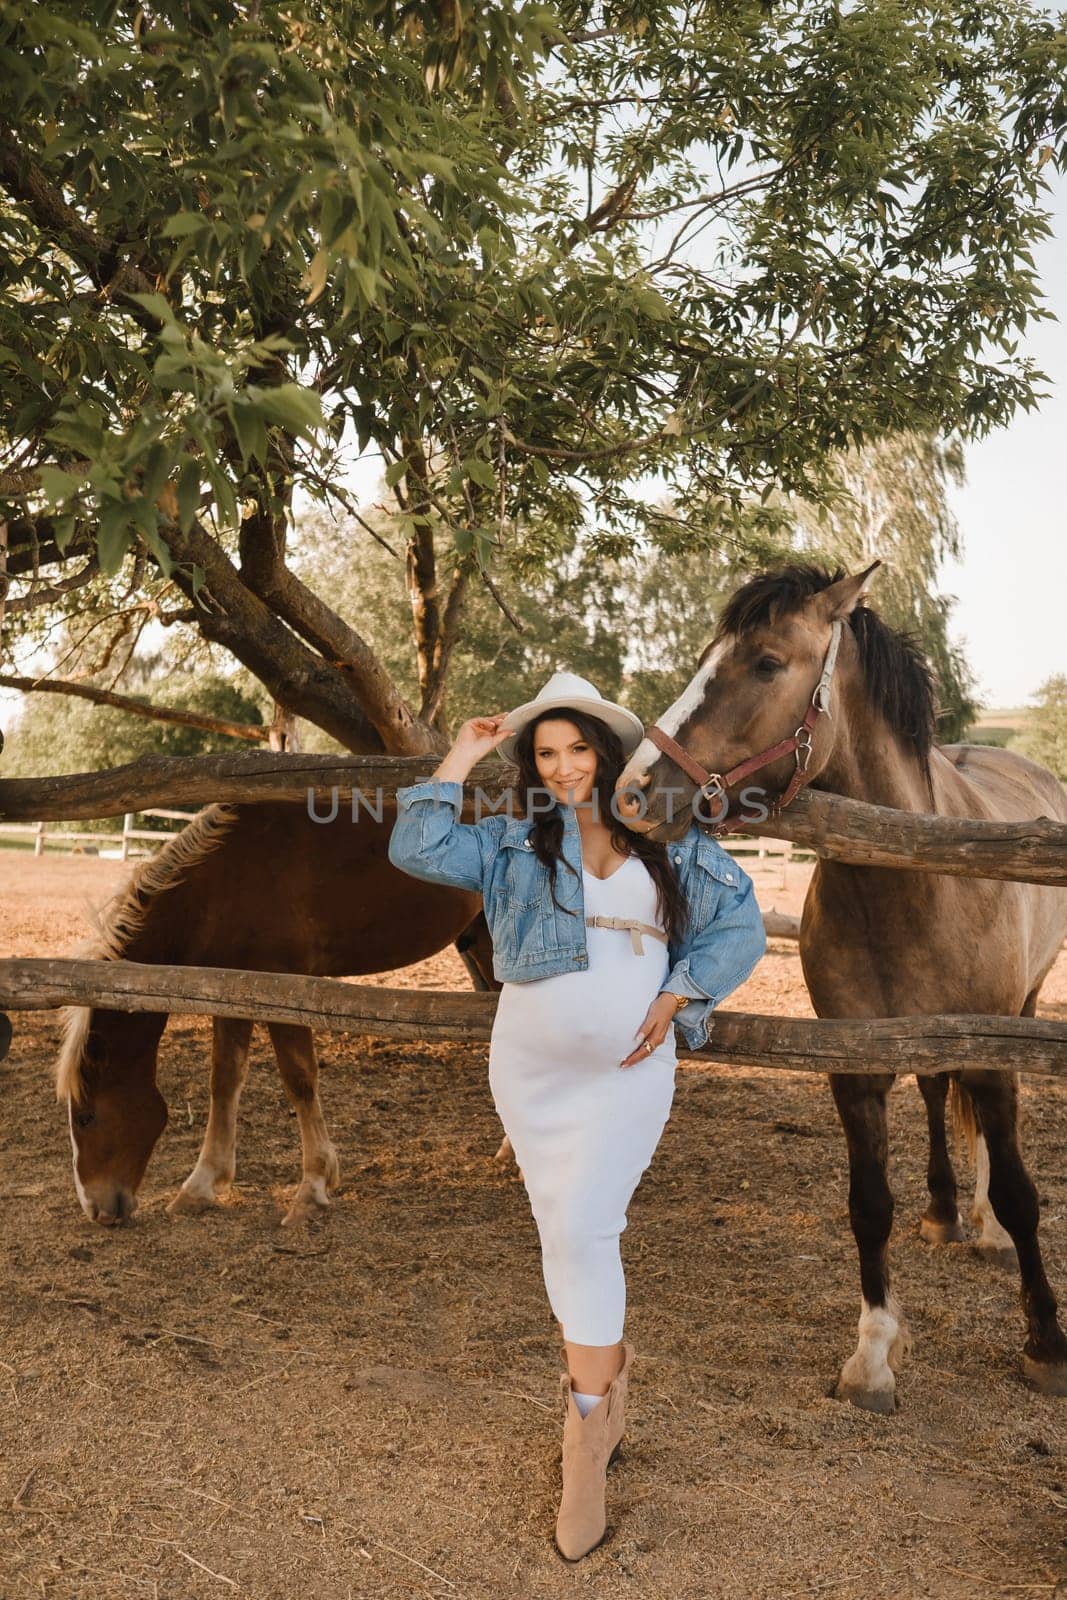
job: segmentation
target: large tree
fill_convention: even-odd
[[[1067,675],[1059,674],[1051,677],[1042,684],[1034,696],[1038,706],[1031,713],[1023,734],[1012,742],[1012,747],[1052,770],[1062,780],[1067,783]]]
[[[279,702],[356,750],[427,751],[440,745],[448,671],[471,584],[488,582],[504,548],[514,573],[539,572],[582,531],[591,554],[712,549],[781,524],[785,496],[823,497],[834,451],[898,432],[980,434],[1032,400],[1039,380],[1014,345],[1040,304],[1029,251],[1045,231],[1042,166],[1063,153],[1065,36],[1037,6],[927,3],[526,4],[163,0],[146,7],[109,0],[9,0],[0,14],[0,487],[16,628],[36,602],[64,606],[119,575],[134,604],[180,603],[170,619],[233,653]],[[345,502],[343,464],[355,448],[379,453],[404,552],[418,688],[406,697],[362,631],[297,574],[287,555],[294,494]],[[668,493],[667,508],[646,493],[650,473]]]

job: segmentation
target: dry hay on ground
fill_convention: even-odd
[[[231,1202],[203,1219],[168,1219],[162,1207],[193,1164],[206,1112],[207,1023],[179,1018],[166,1035],[162,1080],[172,1111],[133,1226],[107,1233],[82,1218],[71,1187],[67,1130],[49,1087],[59,1018],[18,1017],[12,1056],[0,1067],[4,1288],[0,1399],[0,1592],[17,1600],[191,1600],[237,1594],[268,1600],[421,1596],[705,1600],[706,1596],[1051,1600],[1066,1563],[1067,1408],[1022,1387],[1017,1285],[960,1247],[928,1249],[917,1238],[925,1156],[920,1100],[909,1082],[892,1097],[897,1278],[917,1338],[895,1418],[873,1418],[826,1398],[851,1343],[858,1299],[841,1138],[824,1084],[798,1075],[683,1069],[673,1119],[633,1206],[625,1244],[631,1296],[629,1330],[638,1351],[626,1455],[611,1472],[611,1540],[572,1571],[551,1547],[560,1423],[556,1410],[557,1342],[541,1284],[537,1244],[520,1181],[491,1161],[499,1133],[485,1079],[485,1048],[408,1046],[345,1035],[323,1040],[325,1108],[343,1159],[344,1186],[327,1221],[294,1237],[276,1226],[298,1170],[296,1133],[262,1037],[242,1107],[238,1190]],[[5,877],[6,955],[69,949],[84,887],[101,896],[123,869],[112,863],[25,861]],[[1025,1087],[1028,1147],[1043,1199],[1046,1257],[1055,1282],[1067,1287],[1067,1090],[1037,1082]],[[794,946],[777,945],[732,1005],[808,1015]],[[388,981],[432,987],[466,982],[452,952]],[[767,869],[763,904],[797,910],[805,871]],[[1060,962],[1045,1014],[1067,1015],[1067,972]]]

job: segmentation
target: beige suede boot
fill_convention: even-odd
[[[562,1556],[575,1562],[601,1542],[606,1530],[605,1492],[607,1467],[620,1450],[625,1424],[625,1404],[629,1370],[634,1352],[631,1344],[623,1342],[623,1366],[600,1403],[583,1419],[573,1398],[569,1373],[562,1376],[561,1387],[566,1412],[562,1453],[562,1494],[556,1526],[556,1544]]]

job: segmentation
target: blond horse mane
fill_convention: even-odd
[[[212,804],[200,812],[156,854],[142,863],[102,909],[92,912],[96,932],[77,953],[84,959],[121,960],[132,939],[142,930],[153,898],[180,883],[188,871],[219,846],[238,818],[235,808]],[[93,1008],[80,1006],[64,1008],[64,1033],[56,1068],[57,1098],[80,1102],[84,1087],[82,1068]]]

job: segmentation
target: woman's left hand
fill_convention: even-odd
[[[649,1057],[652,1052],[646,1048],[646,1040],[655,1050],[663,1043],[673,1028],[677,1007],[673,995],[661,993],[653,1000],[637,1032],[638,1046],[632,1053],[620,1062],[621,1068],[627,1068]]]

